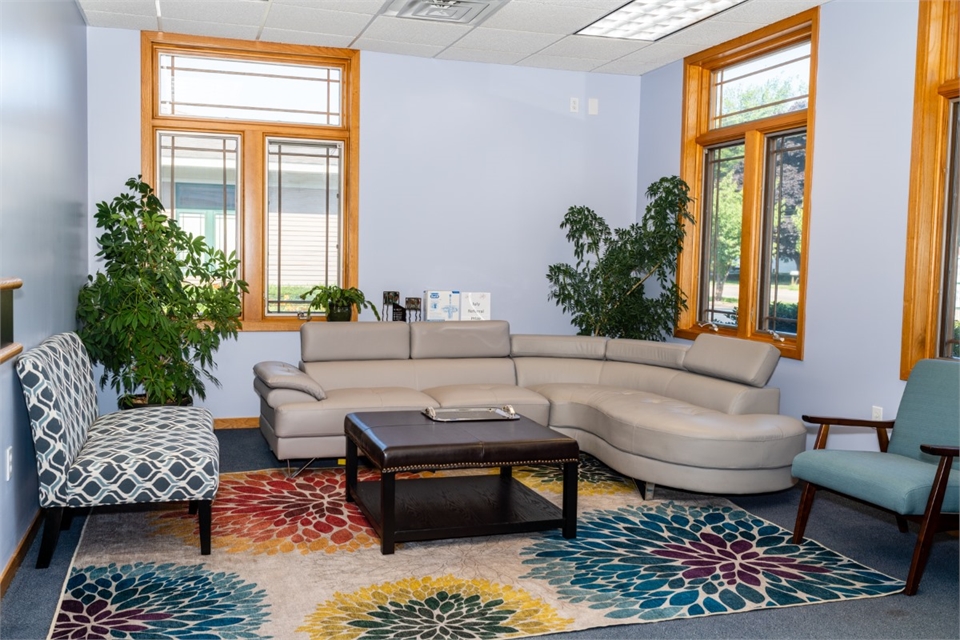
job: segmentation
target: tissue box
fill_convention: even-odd
[[[460,292],[449,290],[426,290],[423,299],[426,307],[424,311],[424,315],[423,319],[427,321],[439,321],[460,320]]]
[[[460,297],[460,314],[459,319],[464,321],[487,320],[491,320],[491,296],[490,292],[461,292]]]

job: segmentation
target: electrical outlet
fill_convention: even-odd
[[[6,450],[5,461],[5,473],[6,481],[10,481],[12,475],[13,455],[12,446],[8,446]]]
[[[882,407],[878,406],[872,406],[872,410],[871,417],[872,420],[883,420],[883,411]]]
[[[570,97],[570,113],[579,113],[579,99],[576,97]]]

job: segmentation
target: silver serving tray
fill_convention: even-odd
[[[463,408],[436,408],[429,407],[422,410],[423,414],[431,420],[441,422],[516,420],[520,417],[509,404],[499,408],[491,407]]]

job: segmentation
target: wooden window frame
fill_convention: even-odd
[[[812,187],[819,9],[815,8],[686,58],[684,62],[681,176],[689,185],[691,194],[701,202],[704,183],[704,152],[707,147],[743,139],[746,151],[743,198],[744,216],[742,231],[738,323],[736,327],[717,327],[715,333],[772,344],[784,357],[802,359],[809,237],[810,195]],[[763,216],[762,180],[766,158],[764,141],[767,135],[802,128],[807,130],[803,219],[801,239],[803,249],[798,267],[800,290],[796,336],[777,340],[771,333],[759,331],[756,326],[758,295],[760,233]],[[747,60],[805,40],[810,40],[810,79],[807,108],[749,122],[710,129],[711,74],[714,70]],[[680,313],[674,336],[692,340],[702,333],[715,332],[713,328],[698,325],[697,313],[700,302],[701,224],[687,222],[687,239],[678,261],[677,283],[687,297],[687,309]]]
[[[960,63],[960,0],[927,0],[919,3],[917,55],[908,212],[900,370],[900,379],[905,380],[918,360],[938,357],[939,335],[938,329],[942,279],[947,155],[948,151],[950,103],[960,97],[960,79],[957,74]]]
[[[141,32],[141,173],[152,185],[156,175],[156,133],[161,130],[177,133],[239,133],[241,140],[241,170],[238,200],[241,204],[238,241],[242,278],[248,282],[250,290],[243,298],[242,331],[296,331],[304,321],[294,316],[268,316],[265,309],[266,255],[264,168],[266,160],[266,137],[283,137],[293,139],[324,139],[343,142],[344,147],[343,170],[341,260],[341,287],[358,286],[359,136],[359,51],[344,49],[191,36],[159,32]],[[262,61],[339,66],[342,70],[342,123],[336,126],[291,124],[240,120],[217,120],[159,114],[158,63],[160,52],[212,55]]]

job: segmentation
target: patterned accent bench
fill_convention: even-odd
[[[69,527],[71,508],[151,502],[190,501],[190,513],[199,512],[201,555],[210,554],[211,506],[219,485],[219,445],[213,431],[213,416],[204,408],[161,406],[121,411],[98,417],[97,396],[91,361],[81,339],[74,333],[63,333],[47,339],[18,358],[17,369],[30,419],[38,469],[40,506],[44,511],[44,528],[37,568],[49,566],[62,526]]]

